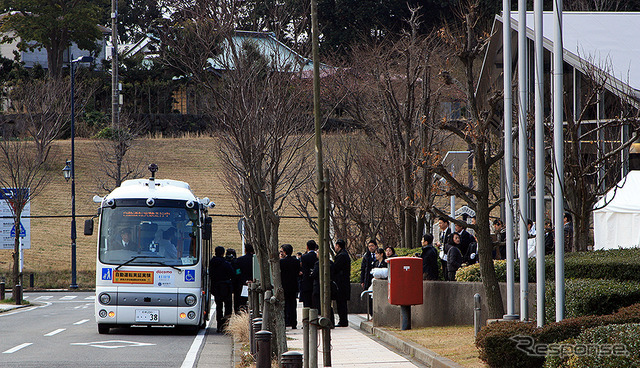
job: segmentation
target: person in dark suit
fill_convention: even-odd
[[[438,280],[438,257],[437,252],[433,244],[433,235],[429,234],[424,234],[422,241],[422,250],[421,257],[423,261],[423,280]]]
[[[346,250],[346,242],[341,239],[336,241],[335,248],[336,253],[334,263],[331,272],[331,280],[335,282],[337,286],[337,294],[331,298],[336,300],[337,311],[339,316],[338,327],[348,327],[348,317],[347,302],[350,298],[350,258]]]
[[[219,246],[214,249],[214,256],[210,261],[209,265],[210,275],[210,289],[215,301],[216,307],[217,333],[223,332],[225,324],[232,311],[232,287],[233,267],[224,259],[225,247]]]
[[[468,261],[466,257],[470,244],[476,241],[473,235],[472,235],[464,228],[460,224],[455,224],[455,232],[460,235],[460,240],[459,249],[463,256],[463,263]]]
[[[378,247],[375,239],[371,239],[367,246],[367,252],[363,255],[361,265],[360,281],[364,291],[369,288],[372,282],[373,278],[370,271],[373,267],[373,263],[375,262],[375,251]]]
[[[440,231],[439,241],[435,244],[439,249],[441,261],[441,265],[443,272],[445,280],[446,281],[448,280],[447,265],[447,255],[449,248],[450,241],[452,232],[449,225],[449,220],[445,217],[439,217],[438,224]]]
[[[300,272],[300,263],[296,258],[292,256],[293,252],[293,247],[289,244],[284,244],[280,247],[280,251],[283,256],[280,260],[280,266],[282,286],[284,291],[284,304],[285,326],[291,326],[294,330],[297,326],[296,299],[298,289],[298,284],[297,279]]]
[[[553,226],[551,220],[547,219],[545,220],[544,229],[545,233],[544,237],[545,251],[545,255],[553,254],[555,250],[554,233],[554,231]]]
[[[300,285],[300,300],[303,304],[304,307],[312,308],[313,279],[311,279],[311,273],[315,264],[319,260],[316,252],[317,248],[317,243],[313,240],[309,240],[306,245],[307,249],[306,253],[302,255],[300,263],[301,263],[301,273],[302,273]]]
[[[248,282],[253,280],[253,265],[254,249],[251,243],[247,243],[244,245],[245,253],[243,256],[237,258],[236,263],[237,270],[239,270],[239,274],[238,281],[240,285],[239,293],[233,296],[237,302],[234,305],[234,310],[237,314],[241,309],[246,309],[248,297],[242,295],[242,289]]]

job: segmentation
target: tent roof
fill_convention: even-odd
[[[598,201],[594,207],[594,212],[605,212],[628,213],[636,213],[640,212],[640,196],[638,196],[638,192],[640,189],[640,171],[630,171],[615,187],[610,190]]]

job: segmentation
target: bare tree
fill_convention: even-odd
[[[436,35],[422,36],[418,33],[420,22],[417,9],[410,9],[412,14],[408,22],[409,30],[393,42],[356,47],[352,54],[352,64],[344,79],[334,85],[346,96],[340,106],[340,111],[365,128],[370,140],[368,151],[382,154],[385,159],[376,158],[375,165],[370,165],[371,172],[366,172],[367,166],[357,167],[363,176],[377,177],[387,175],[385,181],[378,181],[377,185],[389,185],[383,188],[387,196],[392,195],[397,209],[395,216],[401,231],[399,244],[404,247],[416,247],[424,226],[426,209],[430,207],[433,199],[430,190],[433,179],[430,169],[430,155],[439,148],[443,134],[437,132],[430,123],[436,120],[436,109],[440,87],[433,88],[434,77],[433,68],[439,61],[440,40]],[[360,162],[367,162],[366,149],[356,154],[364,155]],[[374,219],[368,218],[369,224],[375,224]]]
[[[13,285],[22,285],[22,274],[19,269],[20,235],[22,212],[29,201],[40,194],[51,178],[46,169],[46,161],[42,159],[40,148],[34,142],[18,139],[11,139],[3,136],[0,141],[0,188],[6,188],[11,189],[10,193],[5,193],[14,221],[15,234],[13,260]],[[17,303],[21,303],[20,297],[17,293],[17,289],[13,286],[13,298]],[[50,147],[44,147],[48,153]]]
[[[132,179],[142,177],[143,173],[143,169],[142,157],[131,150],[135,147],[136,139],[141,128],[127,113],[121,113],[120,117],[118,121],[118,126],[106,128],[100,134],[101,141],[96,142],[96,146],[101,163],[97,170],[102,174],[95,177],[99,189],[108,192],[120,186],[124,180]]]
[[[312,170],[307,161],[311,150],[308,145],[311,123],[309,116],[302,112],[309,103],[306,98],[304,82],[289,73],[277,72],[280,61],[277,54],[268,60],[261,56],[255,44],[235,45],[233,41],[233,19],[224,18],[234,14],[231,9],[236,4],[219,2],[214,5],[198,4],[180,9],[181,18],[163,33],[164,61],[189,76],[208,94],[206,110],[217,126],[216,134],[224,169],[223,176],[227,188],[237,200],[237,208],[247,220],[250,241],[256,246],[257,256],[261,266],[261,285],[263,290],[273,290],[273,298],[265,306],[273,317],[265,327],[273,332],[274,351],[278,356],[287,350],[283,310],[284,300],[279,263],[279,243],[278,234],[280,219],[288,198],[311,177]],[[211,58],[217,58],[218,73],[211,72]],[[220,57],[222,43],[226,43],[229,52]]]
[[[477,225],[473,226],[478,244],[478,250],[481,275],[489,311],[490,318],[501,318],[504,313],[501,295],[493,263],[492,254],[493,245],[490,235],[490,213],[500,202],[491,202],[492,189],[490,185],[492,169],[497,166],[504,154],[500,138],[502,132],[500,128],[499,107],[501,92],[499,88],[488,91],[486,95],[476,95],[476,65],[483,53],[487,40],[479,30],[480,24],[479,3],[473,0],[460,7],[459,17],[460,23],[448,25],[441,30],[440,34],[454,56],[457,63],[461,68],[461,81],[455,77],[454,70],[446,71],[442,75],[446,83],[458,86],[465,93],[468,117],[458,120],[443,120],[440,128],[451,132],[464,141],[472,151],[476,178],[476,186],[472,188],[458,180],[440,163],[434,170],[449,183],[451,192],[466,202],[476,212]],[[449,217],[434,206],[432,211],[439,216]],[[467,226],[456,219],[449,219],[453,221]]]

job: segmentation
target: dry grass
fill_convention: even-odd
[[[221,176],[221,165],[217,154],[218,146],[215,138],[194,135],[189,137],[169,139],[161,138],[145,138],[138,141],[132,152],[141,156],[145,165],[153,162],[159,165],[158,177],[181,180],[189,183],[193,192],[200,197],[209,197],[217,204],[211,212],[214,216],[214,244],[240,251],[241,239],[237,229],[238,217],[224,217],[215,215],[237,215],[231,197],[222,185]],[[71,249],[70,244],[70,218],[31,218],[31,249],[25,250],[25,270],[38,274],[70,270]],[[52,153],[61,164],[51,169],[52,182],[46,187],[42,194],[33,199],[31,206],[31,216],[70,215],[71,209],[70,184],[64,180],[61,171],[66,159],[70,157],[70,139],[54,142]],[[95,178],[99,164],[95,141],[86,139],[76,139],[76,212],[79,216],[96,214],[97,206],[92,200],[93,194],[106,195],[98,190]],[[294,246],[295,251],[302,251],[308,239],[316,237],[303,219],[285,219],[281,221],[280,241]],[[77,270],[92,273],[95,269],[96,247],[96,235],[88,237],[82,235],[82,228],[85,217],[78,217]],[[12,250],[0,250],[0,274],[10,274],[12,265]],[[93,287],[94,279],[90,277],[89,284],[79,281],[79,287]],[[55,287],[68,287],[69,281],[65,279]],[[287,214],[292,215],[294,210],[288,210]],[[51,279],[57,276],[45,277]]]
[[[474,330],[472,326],[452,326],[448,327],[431,327],[408,330],[404,331],[393,329],[393,332],[406,340],[412,341],[421,345],[433,351],[441,356],[448,358],[468,368],[478,368],[487,366],[478,358],[478,352],[475,346]]]
[[[250,328],[249,321],[249,314],[243,311],[237,314],[232,314],[227,323],[225,330],[225,334],[231,335],[233,339],[236,344],[247,344],[250,342],[249,329]]]

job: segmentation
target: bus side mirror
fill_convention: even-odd
[[[93,230],[94,224],[93,219],[86,219],[84,223],[84,235],[88,236],[93,235]]]
[[[211,240],[212,232],[212,218],[209,216],[205,218],[203,233],[202,238],[203,236],[203,240]]]

